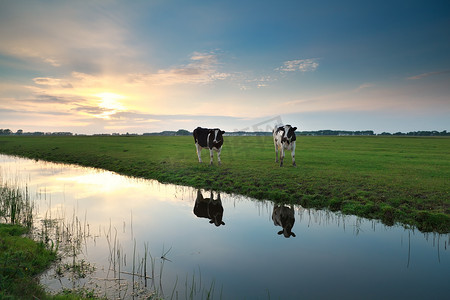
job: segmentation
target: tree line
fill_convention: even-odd
[[[445,130],[440,132],[438,131],[418,131],[410,132],[406,133],[398,132],[392,134],[388,132],[384,132],[378,135],[383,135],[390,136],[388,135],[401,136],[450,136],[450,132],[448,132]]]
[[[23,132],[23,130],[21,129],[17,130],[15,133],[9,129],[0,129],[0,135],[4,135],[2,136],[9,135],[16,135],[21,136],[19,135],[36,136],[51,135],[70,136],[74,134],[70,132]]]
[[[359,131],[327,130],[319,130],[317,131],[297,131],[296,134],[302,136],[376,136],[374,135],[383,136],[450,136],[450,132],[446,130],[440,132],[438,131],[413,131],[405,133],[401,132],[390,133],[388,132],[383,132],[380,134],[375,134],[373,130]],[[36,136],[52,135],[53,136],[68,136],[77,135],[70,132],[24,132],[20,129],[14,132],[9,129],[0,129],[0,135],[5,136],[11,135]],[[167,131],[147,133],[143,133],[142,135],[147,136],[182,136],[191,135],[192,132],[184,129],[180,129],[177,131]],[[256,131],[258,132],[237,131],[233,132],[228,132],[224,135],[233,136],[271,136],[273,132]],[[116,133],[111,134],[95,134],[93,135],[112,136],[118,136],[122,135],[127,136],[131,135],[135,136],[140,134],[130,133],[122,134]]]

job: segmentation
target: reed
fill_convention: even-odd
[[[3,218],[5,223],[20,225],[24,226],[30,229],[33,223],[33,213],[35,205],[33,201],[30,198],[30,197],[27,185],[24,190],[17,186],[13,186],[5,182],[0,182],[0,217]]]
[[[30,199],[29,191],[27,187],[23,189],[16,184],[6,183],[0,176],[0,216],[3,220],[0,224],[0,299],[21,299],[41,298],[46,297],[45,291],[41,286],[37,284],[34,277],[41,272],[45,270],[56,257],[56,253],[53,249],[49,249],[44,243],[35,241],[28,237],[23,236],[32,230],[34,210],[35,206],[34,201]]]

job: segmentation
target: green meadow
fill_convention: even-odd
[[[290,153],[286,154],[284,166],[280,168],[275,161],[275,152],[271,137],[225,137],[221,156],[222,166],[217,165],[216,153],[213,166],[209,166],[209,151],[203,150],[203,164],[198,163],[192,136],[83,136],[61,137],[52,136],[34,137],[7,136],[0,138],[0,153],[58,162],[71,163],[105,169],[126,175],[157,180],[161,182],[187,185],[199,188],[210,189],[278,202],[301,204],[305,207],[323,208],[364,217],[379,219],[389,225],[399,222],[416,226],[423,231],[450,232],[450,139],[427,137],[309,137],[297,136],[296,167],[292,167]]]

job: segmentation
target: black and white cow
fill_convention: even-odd
[[[211,224],[215,224],[217,227],[221,225],[226,225],[223,221],[223,211],[224,211],[220,197],[220,193],[218,193],[217,199],[214,199],[213,193],[211,190],[211,194],[210,198],[204,198],[200,190],[198,190],[193,212],[199,218],[206,218],[210,220],[209,223]]]
[[[276,162],[278,162],[278,151],[281,150],[280,157],[280,167],[283,166],[283,160],[285,156],[285,150],[290,150],[292,159],[293,166],[296,166],[295,159],[296,138],[295,131],[298,127],[293,127],[290,125],[286,125],[284,126],[278,126],[273,129],[273,135],[276,157]]]
[[[275,205],[273,210],[272,219],[274,221],[274,225],[276,226],[280,226],[284,229],[280,231],[279,230],[278,235],[279,235],[283,234],[286,238],[292,237],[290,236],[296,237],[295,233],[291,232],[295,222],[294,210],[293,208],[282,205]]]
[[[196,147],[197,154],[199,162],[202,162],[201,155],[201,150],[204,148],[208,148],[210,152],[210,164],[213,165],[213,150],[217,152],[218,163],[220,166],[221,162],[220,156],[223,143],[223,134],[226,132],[217,128],[213,129],[210,129],[198,127],[193,131],[193,135]]]

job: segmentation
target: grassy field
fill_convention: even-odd
[[[203,150],[203,165],[197,162],[194,143],[192,136],[166,137],[158,136],[106,137],[84,136],[62,137],[11,137],[0,137],[0,153],[18,155],[31,158],[70,163],[101,168],[127,175],[221,191],[281,202],[301,204],[305,207],[327,208],[365,217],[381,219],[386,225],[398,222],[417,226],[422,231],[450,232],[450,138],[366,137],[298,137],[296,156],[297,168],[292,167],[289,152],[285,159],[285,166],[281,168],[275,162],[275,155],[271,137],[225,137],[224,147],[222,151],[222,165],[218,166],[215,156],[213,167],[209,166],[209,151]]]

